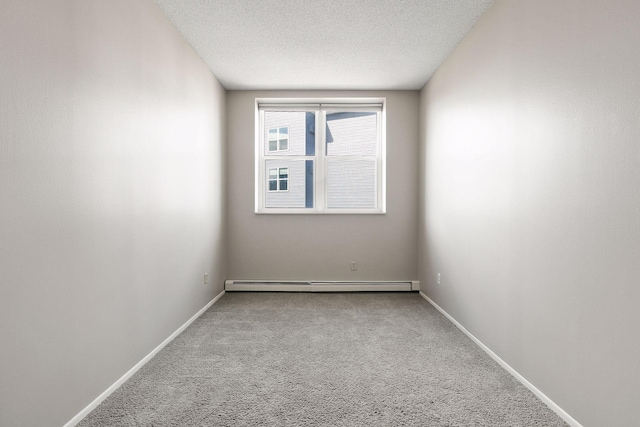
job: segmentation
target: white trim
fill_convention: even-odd
[[[582,425],[531,383],[490,349],[443,309],[427,296],[424,292],[420,291],[420,295],[449,320],[468,337],[495,361],[508,372],[513,376],[567,423],[573,427],[582,427]]]
[[[413,282],[409,281],[377,281],[373,282],[339,281],[281,281],[259,280],[225,280],[225,291],[257,291],[280,292],[351,292],[404,291],[412,291]]]
[[[332,283],[313,283],[311,292],[368,292],[391,291],[395,292],[400,291],[411,291],[411,286],[409,282],[405,282],[403,283],[339,283],[334,284]]]
[[[311,214],[316,215],[323,215],[327,214],[331,215],[336,214],[356,214],[379,215],[385,215],[387,212],[379,211],[373,211],[366,209],[335,209],[320,211],[310,208],[267,208],[265,211],[253,212],[257,215],[286,214],[307,215]]]
[[[326,156],[326,111],[322,110],[318,110],[316,114],[315,139],[315,154],[314,183],[315,188],[314,195],[314,211],[324,213],[326,208],[326,165],[327,161]]]
[[[377,181],[376,184],[376,205],[381,212],[386,212],[386,192],[385,188],[386,176],[386,116],[385,112],[386,110],[386,102],[382,107],[382,111],[377,113],[377,119],[379,123],[378,130],[378,141],[379,141],[377,161],[376,176]]]
[[[349,106],[362,107],[372,109],[380,109],[386,101],[386,97],[348,97],[326,98],[322,97],[308,98],[256,98],[256,104],[258,109],[267,109],[273,111],[304,111],[309,108],[335,108]]]
[[[255,189],[258,189],[263,182],[262,177],[265,172],[265,166],[261,160],[264,156],[264,151],[263,138],[260,127],[258,124],[263,122],[264,116],[264,112],[259,110],[258,105],[258,101],[256,98],[255,113],[255,140],[256,147],[253,148],[259,153],[255,156]],[[265,191],[254,191],[255,195],[255,212],[260,211],[265,204]]]
[[[224,295],[224,290],[215,297],[194,315],[153,350],[134,366],[112,385],[108,388],[68,422],[63,427],[71,427],[75,426],[110,395],[116,390],[170,342],[183,331]]]

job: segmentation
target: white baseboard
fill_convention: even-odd
[[[572,417],[519,373],[503,360],[488,347],[472,334],[463,326],[443,309],[432,300],[421,290],[420,295],[442,314],[484,351],[502,367],[538,397],[543,402],[566,422],[573,427],[582,427],[582,425]]]
[[[225,280],[225,291],[246,291],[257,292],[261,291],[276,292],[357,292],[402,291],[410,291],[419,289],[419,282],[415,281],[370,281],[366,282],[350,281],[284,281],[262,280]]]
[[[223,290],[193,316],[188,320],[153,350],[134,366],[112,385],[95,399],[86,407],[63,426],[65,427],[74,427],[103,401],[151,359],[170,342],[184,330],[226,293]]]

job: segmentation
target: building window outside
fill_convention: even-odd
[[[352,99],[308,100],[256,99],[256,213],[385,213],[385,110],[384,99],[379,98]]]
[[[268,181],[269,191],[288,191],[289,168],[270,168],[269,171],[269,179]]]
[[[288,150],[289,142],[289,127],[278,127],[269,129],[268,134],[268,152],[280,151],[284,151]]]

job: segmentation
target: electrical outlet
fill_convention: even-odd
[[[204,273],[204,284],[208,284],[209,280],[209,278],[208,273]]]
[[[357,262],[355,261],[351,261],[350,263],[350,267],[351,271],[356,271],[357,269]]]
[[[441,284],[441,274],[439,273],[437,273],[437,284]]]

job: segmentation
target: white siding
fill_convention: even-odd
[[[327,163],[327,208],[347,209],[376,208],[376,162],[375,157],[377,153],[377,115],[373,113],[327,113],[326,141]],[[363,158],[363,156],[372,156],[372,158]]]
[[[306,151],[306,137],[307,133],[306,122],[306,112],[280,112],[266,111],[264,119],[264,130],[265,156],[275,156],[282,157],[282,160],[265,160],[265,186],[268,190],[268,172],[270,168],[276,168],[289,167],[289,186],[288,191],[274,192],[265,191],[265,208],[305,208],[305,161],[285,159],[289,156],[304,156]],[[270,128],[289,127],[289,149],[286,151],[268,152],[268,133]]]
[[[375,208],[376,204],[376,160],[341,158],[329,158],[327,164],[327,208],[345,208],[350,209],[371,208]]]
[[[304,156],[306,144],[306,112],[278,112],[266,111],[264,119],[264,145],[265,143],[264,151],[266,156],[276,155],[280,156],[293,155]],[[289,127],[289,148],[287,151],[273,152],[268,152],[268,132],[270,128]]]
[[[284,191],[272,192],[266,191],[265,200],[265,207],[270,208],[305,208],[305,160],[288,160],[283,158],[282,160],[267,160],[265,170],[265,185],[268,190],[268,171],[272,168],[278,168],[289,167],[289,176],[288,191]]]
[[[358,112],[354,117],[343,116],[343,113],[327,113],[327,141],[326,148],[328,156],[341,155],[355,155],[364,156],[368,155],[375,156],[377,145],[377,115],[374,113],[367,113],[367,115],[358,115]]]

